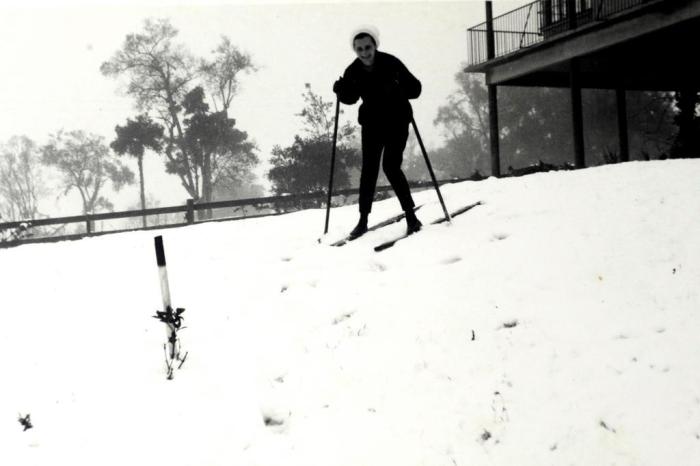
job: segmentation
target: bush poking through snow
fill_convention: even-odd
[[[32,235],[30,231],[31,223],[27,222],[23,222],[15,228],[6,229],[0,230],[0,242],[12,242],[21,240],[28,237]]]
[[[172,381],[176,362],[177,364],[177,370],[181,368],[187,358],[188,352],[182,353],[180,341],[178,337],[178,332],[187,327],[182,327],[184,308],[177,308],[174,313],[172,307],[168,306],[165,312],[157,311],[154,317],[167,325],[169,330],[168,345],[164,345],[165,357],[167,372],[167,379]],[[168,346],[171,352],[166,351]]]

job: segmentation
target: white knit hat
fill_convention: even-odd
[[[369,34],[374,40],[375,44],[378,49],[379,45],[379,32],[377,28],[373,26],[369,25],[365,25],[360,27],[353,31],[352,35],[350,37],[350,44],[354,51],[354,39],[358,34],[363,33]]]

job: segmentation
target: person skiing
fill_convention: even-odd
[[[415,206],[408,182],[401,168],[405,148],[408,136],[408,127],[413,117],[412,108],[408,100],[419,97],[422,87],[420,82],[399,59],[392,55],[378,50],[379,42],[379,32],[374,27],[365,27],[354,32],[351,43],[357,57],[346,69],[343,75],[333,84],[333,90],[343,104],[352,105],[362,98],[358,113],[358,121],[361,126],[362,165],[360,180],[359,202],[360,220],[349,236],[354,239],[367,232],[368,217],[371,211],[379,170],[380,163],[404,211],[407,224],[407,235],[416,232],[423,226],[414,213]]]

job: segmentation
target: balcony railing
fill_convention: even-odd
[[[584,25],[607,20],[613,16],[639,7],[645,4],[657,3],[653,0],[538,0],[493,18],[494,56],[488,57],[488,22],[483,23],[468,29],[468,66],[478,65],[494,58],[498,58],[542,42],[559,34],[576,29]],[[574,10],[574,14],[568,13]]]

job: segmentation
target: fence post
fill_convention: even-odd
[[[188,224],[193,224],[194,222],[194,200],[192,199],[188,199],[187,201],[187,205],[186,220]]]
[[[91,221],[89,215],[86,215],[85,219],[86,225],[86,231],[87,235],[90,235],[92,232],[92,226]]]

